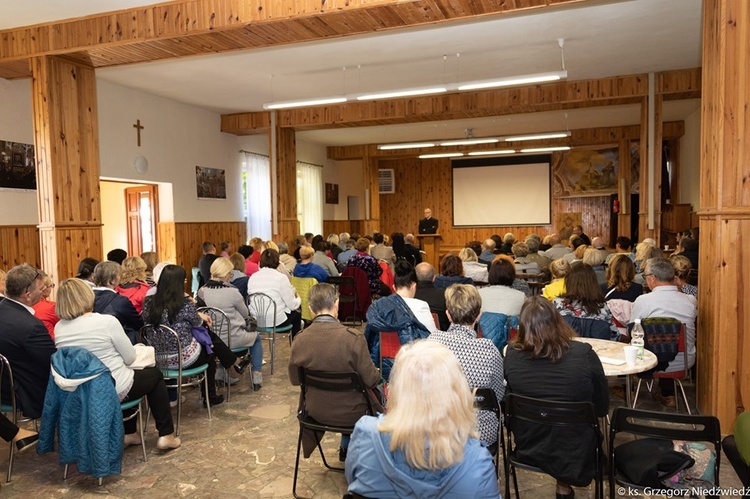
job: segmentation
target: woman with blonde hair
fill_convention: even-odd
[[[148,251],[150,252],[145,252],[140,255],[141,259],[145,262],[146,266],[146,276],[145,281],[150,287],[154,287],[156,285],[155,281],[153,277],[153,269],[159,262],[158,254],[153,251]]]
[[[119,284],[115,289],[119,294],[124,296],[129,299],[139,314],[142,312],[142,305],[146,295],[150,287],[146,281],[147,264],[141,257],[127,257],[122,263],[122,267]]]
[[[690,260],[686,257],[678,254],[668,258],[675,272],[675,283],[677,286],[683,293],[691,295],[697,298],[698,291],[696,286],[693,285],[688,282],[688,277],[692,267]]]
[[[550,270],[552,277],[552,282],[543,288],[542,294],[547,300],[551,301],[565,293],[565,277],[571,272],[571,266],[569,262],[563,258],[559,258],[551,263]]]
[[[507,382],[506,391],[514,394],[547,400],[575,402],[587,401],[593,403],[598,416],[603,417],[608,414],[609,394],[607,382],[600,360],[589,344],[572,340],[575,334],[550,302],[539,296],[528,298],[521,309],[517,339],[509,343],[504,364],[505,377]],[[511,427],[521,460],[540,468],[557,480],[556,498],[561,499],[574,497],[571,485],[585,487],[594,479],[596,441],[594,433],[580,428],[559,428],[551,426],[531,424],[515,420]]]
[[[478,262],[478,257],[475,251],[472,248],[466,247],[461,249],[458,255],[462,262],[464,275],[472,279],[473,282],[478,283],[488,283],[488,265]]]
[[[582,258],[582,263],[591,266],[595,273],[597,278],[597,282],[603,290],[607,287],[607,279],[606,270],[603,264],[605,257],[602,252],[588,245],[583,253]]]
[[[51,338],[54,340],[54,328],[59,319],[55,311],[55,302],[49,300],[52,290],[55,286],[50,277],[45,272],[40,270],[40,272],[43,276],[45,286],[43,290],[41,300],[33,306],[35,316],[43,322],[49,333]],[[4,274],[1,278],[4,279]]]
[[[61,320],[55,327],[55,345],[58,349],[66,347],[78,347],[86,349],[98,358],[108,368],[115,383],[115,388],[121,402],[125,402],[146,396],[155,420],[159,436],[157,448],[164,450],[180,447],[180,439],[175,437],[167,390],[161,370],[155,367],[151,367],[135,370],[128,366],[136,360],[136,352],[128,337],[117,319],[111,316],[94,313],[94,291],[80,279],[73,278],[62,281],[57,297],[56,311]],[[124,441],[126,446],[140,444],[140,437],[136,432],[136,419],[125,421],[125,434]],[[106,262],[118,267],[115,262]]]
[[[455,356],[448,348],[437,342],[423,340],[402,346],[397,356],[390,379],[388,413],[379,417],[363,416],[356,424],[348,450],[345,469],[349,492],[367,497],[390,498],[422,498],[463,497],[500,498],[491,455],[476,437],[476,414],[473,407],[474,398],[465,376]]]
[[[663,257],[662,251],[644,240],[644,242],[639,243],[636,247],[635,258],[635,262],[636,273],[634,281],[642,285],[646,285],[645,272],[645,262],[652,258],[659,258]]]

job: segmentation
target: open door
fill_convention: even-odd
[[[147,251],[156,251],[157,246],[156,235],[156,229],[158,222],[158,189],[156,185],[144,185],[125,189],[125,196],[127,223],[128,255],[138,255]]]

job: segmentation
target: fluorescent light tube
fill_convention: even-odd
[[[438,144],[441,146],[473,145],[477,144],[496,143],[500,140],[496,138],[477,138],[475,139],[462,139],[445,141]]]
[[[421,159],[442,158],[457,157],[464,156],[464,154],[462,153],[437,153],[435,154],[425,154],[418,156]]]
[[[528,140],[537,140],[559,138],[563,138],[571,136],[571,132],[567,131],[568,132],[552,132],[548,133],[532,134],[517,136],[507,137],[503,138],[503,141],[508,142]]]
[[[563,151],[570,150],[570,146],[558,146],[554,147],[545,147],[535,148],[521,149],[520,153],[531,153],[542,152]]]
[[[267,110],[292,108],[312,106],[342,103],[347,101],[347,97],[334,97],[330,98],[324,98],[305,100],[294,101],[278,102],[267,103],[263,105],[263,108]]]
[[[567,79],[567,71],[559,71],[553,72],[515,76],[505,78],[461,83],[457,86],[459,91],[472,90],[500,87],[515,86],[556,81]]]
[[[447,88],[443,87],[429,87],[431,88],[412,89],[367,94],[357,96],[356,99],[360,101],[365,100],[372,100],[403,97],[443,93],[447,92]]]
[[[508,150],[503,150],[483,151],[479,151],[469,152],[468,155],[471,156],[493,155],[508,154],[514,154],[516,151],[512,149]]]
[[[434,143],[425,142],[423,143],[406,143],[390,144],[378,145],[377,148],[379,150],[391,150],[404,149],[419,148],[434,147],[437,145]]]

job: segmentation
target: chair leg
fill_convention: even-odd
[[[321,446],[319,441],[317,446],[320,453],[325,466],[329,469],[331,470],[340,471],[345,471],[345,468],[343,468],[332,466],[328,464]]]
[[[182,399],[182,379],[177,379],[177,420],[175,430],[175,436],[179,436],[180,434],[181,411]]]
[[[679,386],[687,411],[689,415],[692,415],[686,395],[684,388],[680,380],[675,379],[674,381],[675,385],[675,392],[678,385]],[[677,405],[677,400],[679,400],[679,396],[675,398]]]
[[[637,402],[640,390],[642,379],[639,378],[634,399],[633,398],[632,408],[635,409],[636,407]]]
[[[65,464],[64,466],[64,470],[63,479],[66,480],[68,476],[69,466],[69,464]]]
[[[272,331],[269,339],[271,354],[271,373],[273,376],[274,370],[275,347],[275,331]]]
[[[208,412],[208,417],[210,421],[212,419],[211,408],[209,392],[208,390],[209,386],[209,382],[206,371],[203,375],[204,377],[204,383],[206,391],[205,396],[206,407]]]
[[[145,442],[144,423],[142,415],[143,415],[144,401],[142,400],[138,408],[138,419],[139,431],[141,440],[142,452],[143,450],[144,463],[148,462],[147,461],[147,455]]]
[[[102,486],[103,484],[103,477],[99,477],[101,478],[98,478],[98,486]]]
[[[512,476],[513,480],[514,487],[516,499],[520,499],[520,498],[517,479],[517,471],[514,466],[510,465],[510,472]]]
[[[296,458],[294,474],[293,483],[293,496],[298,499],[300,498],[296,491],[298,476],[300,456],[302,436],[302,428],[300,427],[298,439]]]
[[[9,451],[9,457],[7,475],[6,482],[9,483],[11,482],[12,468],[13,464],[14,450],[14,442],[12,441],[10,442]]]

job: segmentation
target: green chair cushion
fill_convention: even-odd
[[[288,325],[284,326],[277,326],[275,329],[276,332],[284,332],[289,331],[292,329],[292,325]],[[271,333],[274,329],[271,327],[258,327],[257,331],[261,333]]]
[[[141,402],[143,397],[138,398],[138,399],[126,402],[121,403],[121,410],[126,410],[131,409],[137,406]]]
[[[208,368],[208,364],[204,364],[193,368],[183,369],[182,372],[182,376],[185,377],[195,376],[204,373]],[[179,371],[176,369],[161,370],[166,378],[177,378],[179,375]]]

